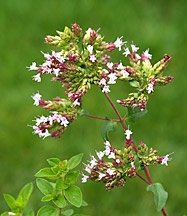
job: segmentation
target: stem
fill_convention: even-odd
[[[123,130],[127,130],[127,128],[124,122],[119,113],[117,109],[111,100],[109,96],[105,93],[104,93],[107,98],[109,102],[113,108],[119,119],[121,124],[123,125],[121,126],[125,129]]]
[[[59,208],[59,216],[60,216],[62,212],[62,208]]]
[[[127,128],[117,109],[111,100],[109,96],[105,93],[104,93],[109,102],[117,115],[123,128],[125,129],[123,130],[127,130]],[[145,182],[149,184],[153,185],[153,182],[152,181],[147,167],[145,167],[144,171],[146,175],[147,179],[146,181],[142,176],[141,177],[138,173],[138,177],[139,177]],[[132,144],[133,142],[133,147],[136,153],[138,153],[138,150],[133,140],[132,139],[131,137]],[[167,216],[167,214],[164,208],[162,208],[162,212],[164,216]]]
[[[147,184],[151,184],[149,182],[140,175],[137,173],[135,174]]]
[[[149,184],[153,185],[153,182],[152,181],[147,167],[145,167],[144,171],[149,182]]]
[[[90,115],[86,114],[85,116],[92,118],[103,120],[111,121],[116,122],[121,122],[119,120],[115,119],[104,118]]]

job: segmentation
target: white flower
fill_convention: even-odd
[[[111,79],[108,81],[108,84],[115,84],[116,82],[117,77],[115,73],[111,73],[107,76]]]
[[[115,174],[115,170],[113,170],[110,168],[105,171],[110,175],[114,175]]]
[[[124,54],[126,58],[130,53],[130,52],[129,48],[125,48],[125,50],[124,48],[125,52],[123,52],[123,56]]]
[[[110,142],[106,140],[105,143],[104,141],[105,146],[111,147]]]
[[[96,164],[97,166],[97,161],[94,156],[91,155],[92,160],[90,162],[92,169]]]
[[[121,61],[117,68],[118,69],[124,70],[122,69],[124,69],[124,65],[123,67],[122,63]]]
[[[95,61],[96,63],[97,58],[96,60],[96,55],[91,54],[89,57],[89,60],[94,63]]]
[[[109,73],[108,70],[104,69],[103,70],[106,74]]]
[[[99,160],[101,160],[104,155],[104,152],[101,151],[97,152],[96,150],[97,157],[98,155]]]
[[[142,54],[145,54],[143,55],[149,59],[152,59],[152,55],[150,54],[149,53],[149,49],[148,49]]]
[[[88,181],[86,180],[90,177],[86,175],[85,176],[82,172],[82,177],[83,175],[82,179],[82,183],[84,183]]]
[[[100,173],[99,174],[99,180],[101,180],[104,176],[105,178],[106,174]]]
[[[118,163],[120,163],[120,159],[118,157],[116,160],[116,163],[120,164]]]
[[[131,135],[133,132],[130,130],[128,129],[125,131],[126,139],[129,140]]]
[[[48,120],[48,118],[42,115],[40,118],[36,118],[36,120],[32,120],[36,122],[36,126],[38,126],[42,123],[46,123]]]
[[[129,74],[126,70],[122,70],[121,72],[122,74],[122,78],[125,78],[129,76]]]
[[[108,157],[108,159],[115,159],[115,153],[113,152],[112,151]]]
[[[92,167],[88,164],[87,166],[85,163],[85,171],[89,173],[90,175]]]
[[[139,47],[137,47],[133,44],[131,45],[132,51],[133,52],[137,52],[138,49],[139,51]]]
[[[106,93],[110,92],[109,86],[105,85],[102,90],[103,93]]]
[[[16,215],[16,214],[12,212],[8,212],[8,215],[11,216]]]
[[[51,57],[51,55],[47,53],[44,53],[42,50],[41,52],[48,61]]]
[[[55,68],[54,67],[53,72],[56,76],[56,77],[59,76],[60,69],[59,68]]]
[[[43,139],[44,139],[49,136],[51,136],[51,135],[47,129],[46,129],[44,133],[42,133],[42,135]]]
[[[141,59],[141,56],[138,54],[136,54],[136,57],[137,59]]]
[[[132,171],[133,170],[135,170],[135,167],[134,162],[131,162]]]
[[[108,62],[107,65],[108,68],[111,69],[112,69],[113,65],[114,65],[113,62]]]
[[[63,57],[61,52],[58,52],[52,51],[52,56],[54,56],[60,63],[61,61],[61,63],[65,61],[64,55]]]
[[[80,106],[80,103],[77,98],[72,104],[71,107]]]
[[[44,67],[46,67],[46,71],[48,71],[49,68],[47,68],[51,66],[51,62],[52,61],[48,60],[46,61],[41,65]]]
[[[110,154],[110,147],[106,145],[105,151],[102,152],[107,156]]]
[[[91,53],[89,54],[93,54],[93,46],[92,45],[88,45],[87,48],[87,50]]]
[[[103,78],[102,78],[99,83],[99,85],[106,85],[106,80]]]
[[[168,154],[165,156],[164,157],[162,160],[162,163],[160,164],[168,166],[168,163],[167,162],[173,159],[168,157],[170,156],[170,155],[174,153],[173,151],[172,153]]]
[[[69,123],[69,121],[65,118],[67,117],[61,117],[61,125],[64,125],[62,126],[67,127]]]
[[[36,66],[36,62],[32,62],[32,65],[26,68],[29,68],[29,70],[38,70],[38,67]]]
[[[38,93],[40,92],[36,93],[35,95],[31,96],[32,97],[34,101],[34,105],[38,106],[39,105],[39,101],[41,98],[43,96]]]
[[[119,37],[121,38],[118,37],[116,41],[114,43],[117,49],[118,47],[119,49],[120,52],[121,50],[121,48],[123,44],[127,42],[128,41],[123,42],[122,40],[123,36]]]
[[[147,89],[148,94],[151,94],[149,93],[154,92],[153,84],[149,83]]]
[[[32,80],[39,82],[41,82],[41,80],[40,73],[36,74],[38,75],[31,76],[34,78]]]

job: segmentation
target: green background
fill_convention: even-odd
[[[165,53],[170,54],[173,58],[167,69],[166,74],[176,77],[168,86],[156,88],[155,94],[150,98],[148,106],[148,114],[131,127],[133,131],[133,137],[137,143],[143,139],[148,146],[156,148],[161,156],[174,151],[174,153],[168,167],[156,165],[150,168],[150,171],[153,181],[162,183],[169,193],[169,197],[166,207],[168,213],[175,216],[184,215],[187,211],[186,205],[187,197],[186,173],[187,169],[185,146],[187,138],[186,131],[187,116],[186,111],[186,55],[187,21],[186,17],[187,5],[186,0],[135,0],[130,1],[120,0],[18,0],[8,0],[0,2],[0,67],[1,81],[0,88],[1,92],[0,103],[0,213],[8,209],[2,195],[7,192],[15,196],[22,186],[28,182],[34,181],[34,174],[41,168],[47,165],[46,158],[57,157],[65,159],[84,151],[84,161],[89,160],[89,153],[94,154],[96,149],[103,150],[101,133],[103,121],[80,117],[70,126],[61,139],[48,138],[44,140],[32,135],[32,129],[26,125],[33,124],[32,119],[43,112],[42,108],[33,106],[32,93],[39,90],[46,100],[63,94],[63,89],[59,83],[50,82],[48,78],[44,78],[42,83],[37,83],[31,80],[34,73],[27,71],[26,66],[30,66],[31,62],[35,61],[40,65],[43,61],[43,56],[40,51],[48,52],[53,48],[44,44],[44,36],[49,35],[55,35],[55,30],[63,30],[65,25],[69,26],[76,21],[85,30],[89,27],[96,29],[101,28],[100,32],[107,41],[115,41],[118,36],[124,35],[124,40],[131,41],[140,46],[142,51],[148,48],[153,56],[152,62],[154,63],[162,58]],[[120,216],[124,215],[133,216],[156,216],[161,214],[156,211],[151,193],[145,191],[146,184],[135,177],[129,180],[124,188],[117,188],[109,192],[105,191],[104,185],[91,182],[84,184],[79,183],[84,193],[84,198],[90,205],[76,210],[89,215],[108,216]],[[91,114],[106,117],[117,118],[112,110],[104,97],[97,88],[92,88],[84,98],[84,106]],[[112,86],[110,96],[114,100],[125,97],[130,90],[128,85],[121,84]],[[123,135],[121,127],[110,135],[112,145],[119,148],[123,147]],[[36,189],[30,201],[29,207],[33,207],[36,211],[40,205],[41,194]],[[121,54],[115,51],[113,60],[118,62],[120,58],[125,62]],[[126,110],[117,105],[118,109],[124,114]]]

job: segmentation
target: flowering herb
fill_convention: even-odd
[[[117,38],[115,42],[108,42],[104,41],[104,37],[94,30],[90,28],[84,33],[78,24],[71,24],[71,28],[65,27],[63,32],[57,31],[58,36],[46,36],[45,43],[58,47],[58,52],[52,50],[51,54],[42,52],[45,59],[43,63],[38,66],[34,61],[28,69],[32,71],[35,70],[37,74],[33,75],[33,80],[37,82],[41,82],[44,75],[50,75],[53,81],[59,82],[66,88],[65,93],[67,97],[63,98],[57,97],[52,100],[44,100],[39,92],[33,95],[34,105],[39,106],[49,111],[49,115],[35,118],[34,133],[43,138],[51,136],[56,138],[61,136],[65,130],[80,114],[88,117],[107,121],[107,123],[102,131],[105,147],[104,151],[96,151],[97,157],[91,155],[91,159],[88,164],[84,164],[86,172],[82,172],[82,182],[84,183],[90,180],[104,183],[107,190],[126,185],[127,179],[134,177],[138,177],[149,185],[146,191],[152,191],[155,197],[155,203],[158,211],[162,211],[163,215],[167,215],[164,208],[168,195],[161,184],[152,182],[148,169],[148,166],[155,164],[160,164],[168,166],[168,161],[170,161],[169,154],[165,156],[158,156],[156,148],[148,148],[143,141],[136,145],[132,138],[133,132],[127,124],[140,118],[147,113],[147,105],[149,98],[155,91],[158,86],[166,85],[172,81],[174,77],[168,76],[164,76],[164,71],[172,57],[166,54],[161,60],[154,64],[151,63],[152,55],[148,49],[141,52],[139,48],[133,43],[128,46],[127,41],[123,41],[123,36]],[[83,97],[93,85],[96,85],[104,95],[117,115],[118,119],[113,119],[105,118],[89,115],[82,107]],[[135,90],[128,94],[127,98],[117,100],[117,103],[124,107],[128,110],[127,114],[122,118],[115,105],[109,97],[109,93],[111,92],[110,85],[117,84],[118,80],[129,83]],[[108,137],[108,132],[115,129],[115,125],[119,123],[124,128],[125,144],[122,149],[115,149],[110,143]],[[115,50],[122,52],[121,59],[117,62],[113,62],[110,53]],[[129,64],[124,66],[123,59],[129,57]],[[146,179],[141,175],[141,171],[145,171]]]

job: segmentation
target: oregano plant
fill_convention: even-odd
[[[39,106],[48,111],[48,116],[43,115],[34,119],[35,125],[31,126],[33,129],[33,133],[44,139],[48,137],[60,138],[71,123],[81,116],[106,121],[101,132],[104,144],[96,153],[95,157],[92,152],[89,163],[83,162],[84,167],[81,173],[83,184],[89,180],[102,183],[105,185],[106,190],[110,191],[116,187],[124,187],[131,178],[138,178],[143,181],[148,185],[146,190],[153,193],[156,209],[164,215],[167,215],[165,208],[168,194],[160,183],[154,183],[149,173],[148,167],[155,164],[159,164],[168,166],[168,162],[172,153],[160,157],[155,147],[148,146],[143,140],[139,143],[135,143],[133,139],[134,134],[132,123],[139,119],[147,113],[147,104],[150,97],[155,91],[157,87],[169,84],[174,78],[163,74],[172,56],[165,54],[163,58],[155,64],[151,63],[152,56],[148,49],[142,52],[134,43],[128,45],[127,41],[123,41],[123,36],[117,38],[115,42],[106,42],[100,33],[90,28],[84,33],[78,24],[74,23],[71,28],[65,27],[63,32],[57,31],[58,36],[47,36],[45,39],[46,44],[56,46],[58,51],[51,50],[51,53],[42,53],[44,56],[44,62],[39,65],[34,62],[28,67],[29,71],[34,71],[37,73],[33,77],[34,82],[42,82],[42,77],[46,75],[51,76],[52,81],[59,82],[65,89],[65,95],[64,99],[58,96],[52,99],[44,99],[39,91],[31,96],[34,101],[34,105]],[[82,161],[82,154],[78,154],[69,160],[61,160],[57,158],[51,158],[47,160],[50,167],[44,168],[36,173],[36,185],[43,194],[42,202],[49,202],[53,205],[46,205],[41,207],[37,214],[38,216],[51,215],[57,216],[82,215],[80,214],[74,214],[72,209],[66,209],[67,206],[72,205],[76,207],[86,206],[86,202],[82,200],[82,194],[80,188],[75,184],[80,172],[73,169]],[[84,109],[84,97],[93,85],[97,86],[105,97],[111,108],[116,113],[116,118],[94,116]],[[125,98],[120,98],[115,102],[110,99],[110,85],[118,84],[119,81],[128,83],[134,90]],[[122,126],[124,134],[124,147],[114,148],[109,138],[109,132],[117,129],[117,124]],[[21,215],[22,208],[18,209],[12,208],[14,200],[7,195],[5,198],[12,211],[1,215]],[[110,53],[114,50],[118,50],[121,54],[121,59],[117,62],[113,62]],[[119,113],[116,103],[124,107],[124,113]],[[124,58],[129,58],[129,65],[124,65]],[[122,146],[120,142],[118,146]],[[34,215],[33,211],[30,215]]]

